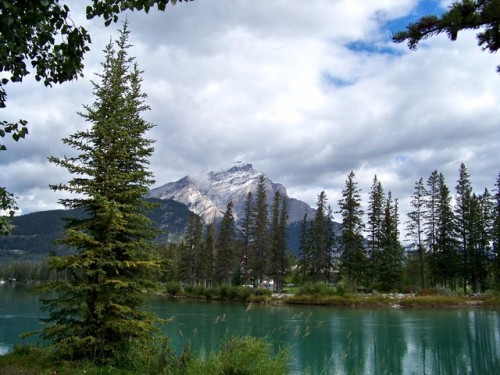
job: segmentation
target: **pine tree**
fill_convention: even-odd
[[[390,191],[385,203],[384,214],[381,227],[380,248],[380,254],[378,280],[381,286],[382,290],[386,291],[397,290],[401,288],[403,265],[404,250],[399,240],[399,233],[398,229],[399,219],[397,199],[393,201]]]
[[[492,244],[492,257],[493,279],[493,283],[495,290],[500,291],[500,172],[499,172],[496,179],[493,202],[494,202],[492,218],[493,223],[492,224],[491,236]]]
[[[472,188],[469,175],[464,163],[461,163],[459,170],[459,177],[456,188],[455,205],[455,227],[459,241],[459,247],[458,251],[461,261],[461,273],[463,281],[463,291],[466,292],[467,283],[470,282],[474,284],[476,283],[475,277],[472,264],[472,252],[473,250],[469,241],[472,231],[474,230],[471,215],[471,208]]]
[[[430,270],[431,282],[433,285],[437,283],[436,274],[437,265],[434,263],[437,259],[436,248],[438,225],[438,213],[437,215],[439,198],[439,174],[437,170],[434,170],[429,177],[427,181],[427,186],[424,207],[425,205],[424,218],[424,222],[425,244],[430,253],[428,260]]]
[[[253,227],[255,220],[254,215],[253,196],[252,192],[248,192],[245,200],[244,209],[244,213],[242,229],[243,235],[243,246],[242,275],[245,285],[249,284],[250,273],[250,269],[249,260],[252,253],[252,248],[253,240],[252,235],[253,231]]]
[[[438,190],[439,192],[436,210],[436,239],[434,261],[436,282],[444,287],[448,287],[454,290],[456,289],[456,279],[459,274],[460,266],[457,250],[457,244],[455,224],[456,222],[451,203],[451,198],[450,191],[446,184],[444,176],[439,173],[438,184]]]
[[[493,257],[492,247],[492,243],[494,204],[492,197],[488,189],[485,188],[484,194],[477,196],[474,193],[472,198],[471,213],[473,225],[472,227],[471,246],[473,250],[473,263],[474,276],[473,291],[476,292],[480,291],[483,292],[487,289],[487,281],[490,265],[490,261]]]
[[[284,279],[286,272],[286,257],[287,235],[286,224],[288,216],[287,210],[286,197],[281,197],[280,191],[276,191],[273,202],[272,219],[270,233],[271,242],[270,245],[270,260],[269,275],[274,279],[274,291],[279,292],[283,291]]]
[[[202,285],[207,286],[212,285],[215,263],[215,256],[217,248],[217,243],[216,232],[214,223],[211,223],[206,226],[205,231],[205,235],[204,240],[202,244],[202,249],[201,262],[202,266],[200,269],[200,281]]]
[[[257,186],[254,210],[255,214],[254,219],[252,238],[253,238],[252,251],[250,262],[253,274],[254,284],[258,284],[264,281],[268,268],[269,236],[269,227],[268,210],[266,189],[264,176],[261,175]]]
[[[369,282],[370,288],[373,288],[379,269],[379,261],[378,256],[380,252],[380,244],[384,211],[383,205],[384,201],[384,191],[381,183],[375,174],[369,197],[367,214],[368,218],[367,222],[368,244],[368,254],[370,263],[369,278]]]
[[[424,290],[425,284],[425,261],[424,230],[424,218],[426,214],[425,202],[426,192],[422,176],[416,183],[414,188],[414,192],[411,198],[410,204],[413,209],[414,210],[408,213],[407,232],[407,236],[411,239],[413,248],[415,249],[418,255],[420,283],[420,288]]]
[[[196,285],[200,280],[200,272],[204,266],[202,255],[203,252],[202,247],[202,241],[203,229],[201,217],[194,213],[190,212],[186,229],[185,241],[180,255],[179,276],[181,281],[190,285]]]
[[[46,285],[45,290],[55,293],[55,297],[43,300],[43,308],[49,312],[48,325],[41,330],[41,337],[52,341],[56,353],[76,359],[84,358],[101,363],[122,357],[126,359],[128,350],[135,345],[147,345],[154,331],[155,317],[143,309],[146,298],[145,290],[157,287],[156,278],[160,264],[155,255],[152,240],[157,234],[151,222],[144,214],[149,205],[142,199],[149,185],[153,183],[152,174],[146,167],[153,152],[152,141],[143,137],[152,126],[140,116],[148,107],[144,102],[145,94],[141,93],[141,72],[127,53],[129,32],[125,22],[115,48],[111,41],[106,47],[102,73],[98,75],[100,83],[93,82],[94,104],[87,106],[81,116],[91,125],[89,130],[78,131],[62,141],[78,152],[75,157],[49,158],[55,164],[63,167],[74,176],[69,182],[51,188],[78,194],[77,198],[63,199],[59,201],[68,208],[82,208],[87,215],[83,218],[75,218],[68,221],[65,232],[59,243],[74,249],[74,255],[50,257],[50,267],[59,273],[58,279]]]
[[[311,267],[311,247],[309,244],[309,232],[310,224],[306,213],[305,213],[300,227],[299,244],[299,265],[300,273],[302,278],[302,282],[305,282],[307,277],[310,273]]]
[[[214,282],[217,284],[228,284],[230,283],[237,266],[238,259],[236,251],[236,228],[233,213],[233,203],[231,200],[227,205],[227,206],[222,219],[218,236],[216,257],[214,273]]]
[[[367,267],[367,258],[363,243],[363,237],[362,235],[363,227],[361,201],[360,191],[355,180],[355,174],[352,170],[346,179],[346,186],[342,193],[342,197],[338,202],[342,219],[342,232],[340,238],[340,258],[342,273],[347,282],[352,283],[354,287],[365,281],[365,275]]]

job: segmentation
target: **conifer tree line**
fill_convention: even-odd
[[[233,210],[233,201],[229,202],[220,222],[203,225],[201,218],[192,212],[190,215],[184,239],[180,244],[159,245],[159,252],[164,261],[165,272],[163,281],[179,281],[184,285],[193,285],[212,286],[226,284],[236,285],[267,286],[273,285],[275,291],[282,291],[289,266],[290,255],[287,246],[287,228],[288,210],[286,197],[279,192],[274,194],[272,207],[268,207],[266,189],[264,176],[260,176],[255,193],[249,192],[246,197],[243,224],[240,231],[236,226]]]
[[[170,262],[165,278],[193,285],[241,284],[258,286],[270,280],[274,281],[274,289],[280,291],[286,283],[322,282],[332,284],[340,283],[349,290],[366,291],[400,291],[432,288],[437,286],[466,293],[482,292],[489,289],[500,290],[500,173],[492,195],[487,188],[482,194],[474,193],[466,166],[461,164],[454,196],[448,187],[442,173],[433,170],[426,182],[422,177],[417,181],[410,201],[411,211],[402,219],[399,214],[399,202],[390,191],[386,192],[376,174],[369,190],[365,213],[362,207],[361,191],[358,187],[355,173],[351,172],[347,177],[337,211],[333,210],[324,191],[318,195],[315,216],[310,218],[305,215],[300,225],[299,254],[294,258],[287,248],[287,202],[277,191],[270,209],[266,203],[266,191],[262,177],[255,191],[247,193],[241,230],[236,230],[230,201],[220,225],[204,225],[196,214],[191,215],[184,242],[180,244],[163,245],[162,253]],[[399,229],[400,223],[406,227],[406,236],[402,239]]]
[[[474,192],[465,164],[461,164],[454,196],[450,191],[442,173],[433,170],[426,183],[422,177],[416,182],[411,199],[411,210],[403,222],[406,226],[406,239],[410,246],[405,249],[402,244],[398,227],[401,222],[398,207],[398,199],[393,197],[390,191],[385,193],[382,184],[375,175],[369,192],[366,213],[362,210],[360,190],[357,186],[354,171],[348,175],[336,213],[340,215],[341,229],[334,231],[332,209],[327,204],[327,196],[323,191],[318,196],[316,216],[309,221],[305,216],[302,223],[298,266],[302,281],[340,283],[353,290],[367,290],[394,291],[408,289],[423,289],[437,286],[467,293],[483,292],[489,289],[500,290],[500,247],[500,173],[497,179],[493,196],[487,188],[480,194]]]

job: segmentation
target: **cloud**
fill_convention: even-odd
[[[423,42],[415,52],[392,43],[389,35],[423,13],[439,11],[435,2],[410,0],[329,0],[309,2],[269,1],[197,1],[167,7],[166,13],[128,13],[133,47],[130,51],[144,71],[143,87],[151,109],[146,118],[157,125],[149,135],[156,140],[151,166],[158,186],[204,169],[215,169],[236,160],[249,162],[272,179],[285,185],[290,195],[314,205],[320,190],[326,190],[331,206],[336,206],[348,173],[354,170],[365,198],[376,173],[386,190],[401,200],[402,221],[415,181],[436,169],[444,174],[453,192],[460,162],[466,162],[476,192],[492,187],[499,170],[500,108],[495,105],[500,99],[499,77],[495,72],[499,57],[480,51],[473,32],[461,33],[455,43],[441,35]],[[76,113],[92,101],[90,80],[103,58],[102,50],[119,25],[104,29],[101,20],[86,21],[82,16],[83,6],[78,2],[74,18],[88,28],[93,39],[92,50],[86,57],[85,78],[49,90],[31,81],[9,87],[8,107],[3,115],[8,119],[27,118],[30,122],[30,135],[1,154],[2,184],[17,193],[23,212],[55,206],[59,195],[44,190],[48,184],[67,180],[69,176],[45,160],[48,155],[62,156],[70,151],[58,141],[86,125]]]

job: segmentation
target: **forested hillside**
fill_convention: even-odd
[[[80,210],[65,210],[61,209],[31,213],[13,218],[14,231],[10,236],[0,236],[0,263],[22,260],[33,261],[42,259],[48,254],[52,252],[60,254],[66,253],[70,250],[61,245],[57,245],[53,242],[63,234],[65,218],[82,217],[85,213]],[[162,232],[157,238],[157,242],[167,242],[178,238],[182,236],[187,224],[189,211],[185,205],[171,200],[147,199],[158,204],[148,215],[157,225]]]

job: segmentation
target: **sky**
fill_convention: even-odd
[[[460,164],[465,162],[475,193],[493,189],[500,167],[500,76],[496,71],[500,56],[484,52],[478,47],[475,32],[462,32],[454,43],[442,35],[423,41],[416,51],[409,51],[405,44],[393,44],[390,36],[424,14],[440,14],[452,1],[384,0],[197,0],[168,6],[165,12],[126,12],[120,19],[128,18],[133,46],[129,51],[143,71],[143,88],[151,109],[144,117],[157,126],[147,136],[156,140],[150,167],[156,179],[155,187],[207,169],[218,169],[237,161],[252,163],[255,168],[286,187],[289,195],[315,206],[317,195],[324,190],[332,207],[336,211],[348,173],[354,170],[364,207],[375,174],[386,190],[399,200],[401,219],[405,221],[415,183],[422,176],[426,181],[433,170],[443,173],[450,189],[454,194]],[[0,184],[16,195],[20,214],[62,207],[56,202],[65,195],[50,190],[47,185],[67,182],[71,178],[65,170],[49,163],[46,157],[67,155],[72,152],[59,140],[88,126],[77,113],[93,101],[91,81],[100,70],[105,45],[118,35],[119,23],[104,27],[102,19],[85,20],[84,1],[69,1],[72,21],[87,28],[92,38],[91,51],[85,57],[84,78],[48,89],[28,76],[23,83],[7,85],[7,108],[2,110],[2,119],[15,121],[22,117],[29,121],[29,135],[18,143],[7,141],[8,150],[0,154]]]

